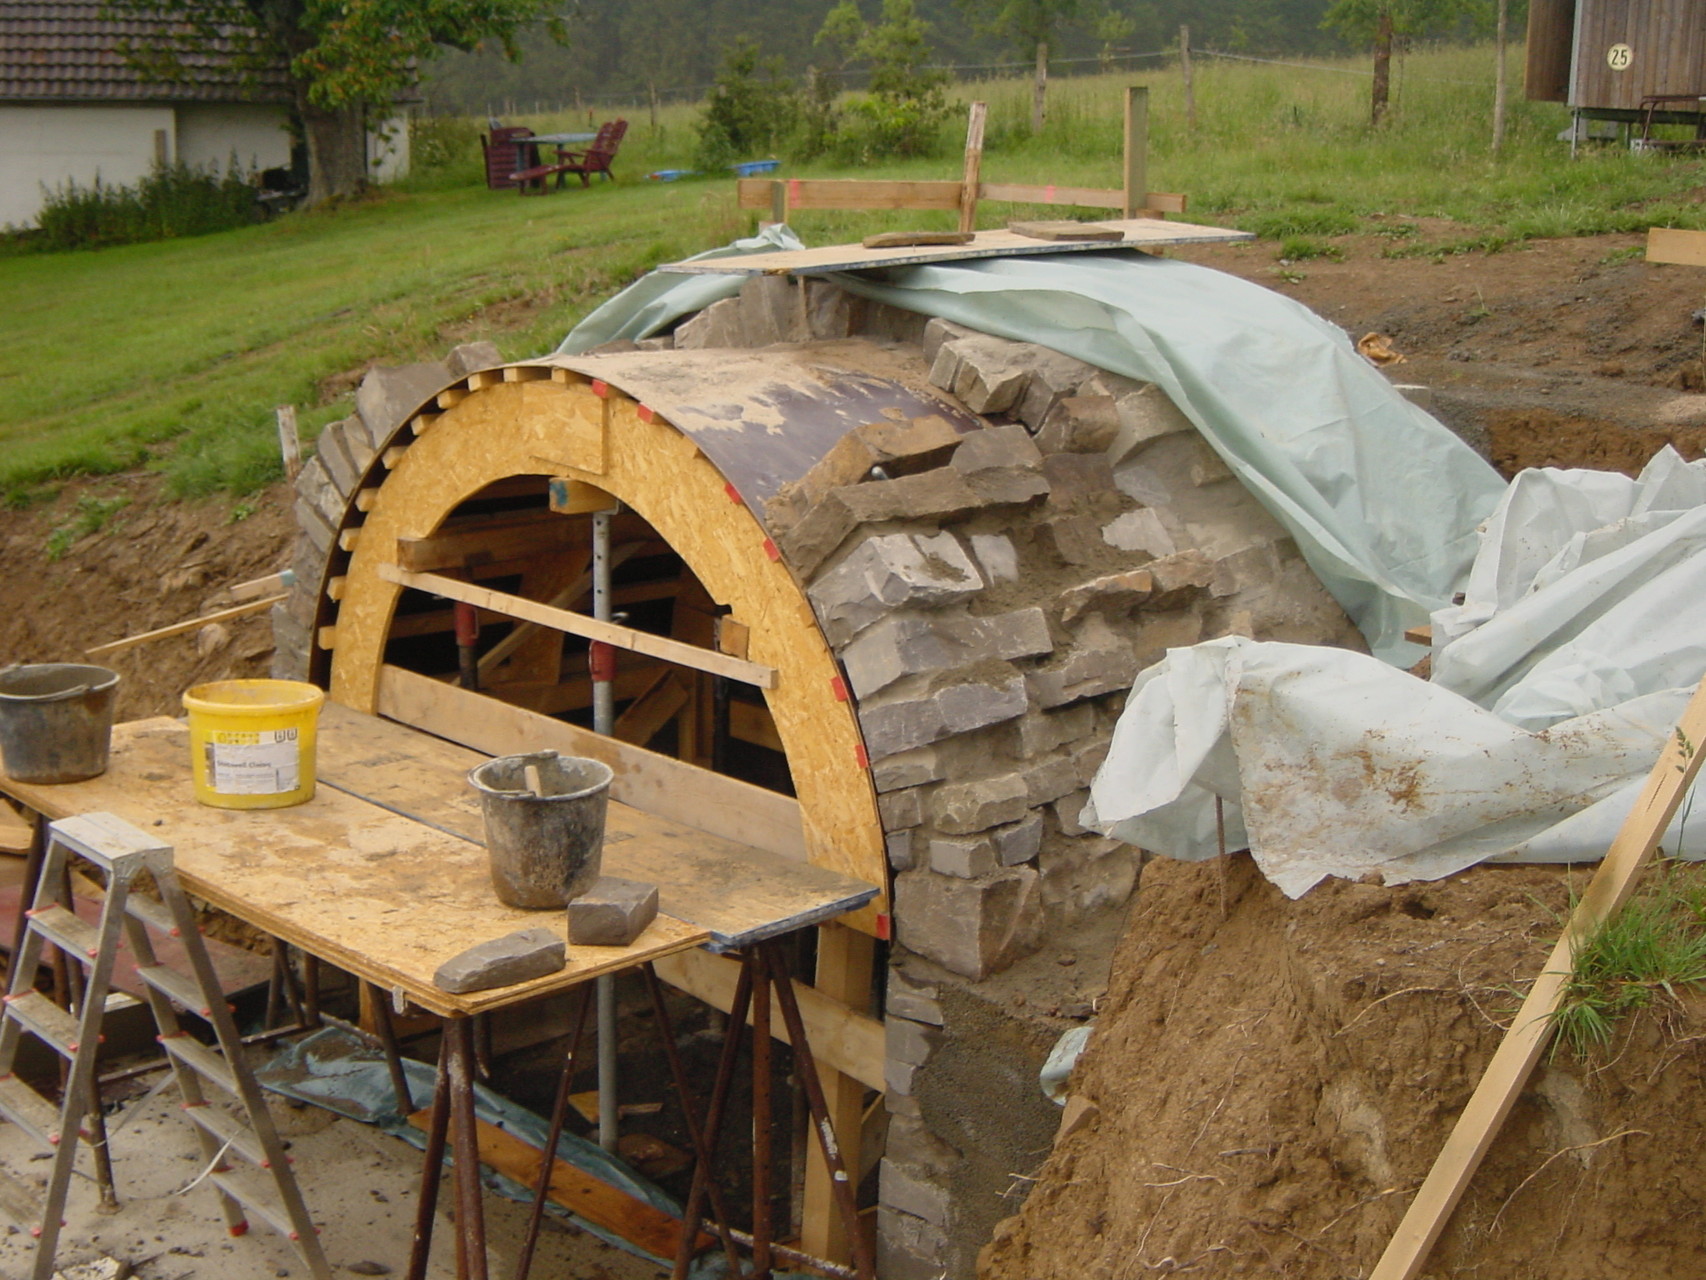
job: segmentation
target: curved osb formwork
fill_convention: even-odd
[[[852,706],[844,698],[836,664],[800,587],[780,561],[755,517],[729,493],[728,482],[688,437],[633,400],[569,371],[536,365],[473,376],[466,394],[446,393],[439,402],[453,401],[406,450],[393,446],[391,470],[366,500],[365,520],[342,531],[350,556],[332,637],[331,696],[357,710],[375,710],[386,639],[402,588],[381,576],[381,566],[396,564],[398,538],[427,537],[467,498],[494,482],[520,475],[559,475],[587,482],[612,494],[643,517],[678,554],[719,604],[750,629],[749,660],[777,669],[777,682],[765,695],[785,750],[801,808],[807,857],[816,864],[878,885],[886,883],[882,830]],[[878,906],[854,920],[872,927]]]

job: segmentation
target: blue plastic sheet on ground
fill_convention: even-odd
[[[421,1150],[427,1136],[398,1113],[391,1079],[381,1052],[353,1028],[335,1023],[282,1049],[256,1075],[263,1087],[379,1128]],[[683,1209],[670,1197],[595,1144],[565,1131],[558,1140],[558,1158],[679,1220]],[[536,1148],[543,1148],[548,1134],[548,1121],[478,1084],[474,1085],[476,1117],[506,1131]],[[430,1106],[436,1072],[426,1064],[403,1058],[403,1066],[415,1104]],[[484,1166],[481,1179],[489,1189],[514,1201],[531,1202],[532,1190]],[[674,1259],[660,1259],[604,1228],[575,1217],[575,1224],[604,1241],[668,1268]],[[726,1258],[712,1251],[697,1259],[690,1273],[694,1280],[711,1280],[726,1273]],[[558,1216],[573,1217],[557,1206],[548,1204],[547,1209]]]

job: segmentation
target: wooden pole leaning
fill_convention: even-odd
[[[1629,896],[1702,765],[1699,745],[1706,740],[1706,683],[1703,679],[1665,745],[1629,815],[1587,887],[1427,1177],[1371,1275],[1369,1280],[1414,1280],[1504,1122],[1551,1036],[1553,1020],[1572,975],[1576,950]]]
[[[958,229],[961,233],[975,233],[987,111],[987,103],[977,100],[970,105],[965,151],[964,170]]]

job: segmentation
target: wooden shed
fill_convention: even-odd
[[[1695,0],[1530,0],[1527,36],[1526,95],[1531,100],[1565,102],[1582,114],[1604,119],[1633,119],[1642,112],[1644,99],[1659,96],[1692,96],[1697,101],[1664,104],[1672,117],[1699,117],[1699,96],[1706,93],[1706,6]]]

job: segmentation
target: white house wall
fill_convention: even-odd
[[[43,189],[55,190],[71,179],[81,186],[91,186],[98,177],[103,184],[128,186],[148,173],[157,156],[157,134],[162,135],[169,157],[176,129],[173,110],[166,106],[0,106],[0,225],[33,226],[43,203]]]
[[[400,113],[385,122],[379,129],[368,133],[367,156],[369,177],[374,181],[382,183],[394,181],[407,176],[410,166],[410,138],[408,117]]]
[[[177,107],[177,158],[193,167],[213,167],[224,173],[234,155],[245,172],[289,166],[291,138],[286,130],[286,113],[280,106],[253,104],[198,104]]]

